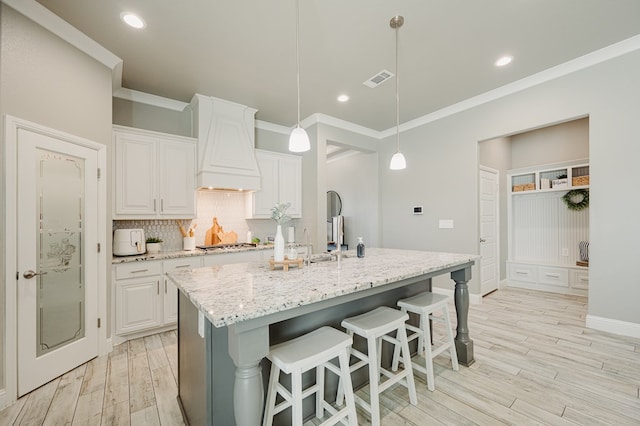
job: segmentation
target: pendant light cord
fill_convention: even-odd
[[[398,58],[398,36],[399,26],[396,26],[395,30],[396,34],[395,40],[396,44],[395,49],[395,56],[396,78],[396,123],[397,145],[397,152],[400,152],[399,145],[399,81]]]
[[[299,48],[299,0],[296,0],[296,65],[297,97],[297,127],[300,127],[300,71]]]

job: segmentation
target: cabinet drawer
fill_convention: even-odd
[[[538,282],[541,284],[555,285],[558,286],[567,287],[569,286],[568,279],[568,271],[564,269],[548,267],[538,267]]]
[[[162,263],[158,261],[146,261],[144,262],[139,262],[117,265],[115,268],[115,276],[117,280],[149,276],[154,275],[162,275]]]
[[[509,270],[509,278],[513,280],[519,281],[523,281],[535,283],[536,281],[536,266],[532,265],[515,264],[511,264]]]
[[[192,269],[197,268],[202,266],[201,256],[193,257],[175,259],[167,260],[163,261],[164,268],[164,272],[171,272],[176,270],[187,269]]]
[[[588,271],[580,271],[574,270],[572,271],[571,288],[582,289],[588,290],[589,278]]]

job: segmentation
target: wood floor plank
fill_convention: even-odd
[[[40,425],[43,423],[58,385],[60,378],[57,378],[38,388],[30,393],[29,394],[23,408],[13,424],[18,426]]]
[[[445,355],[435,358],[436,391],[427,391],[423,374],[416,374],[418,406],[409,405],[406,387],[394,386],[381,395],[382,426],[421,426],[425,424],[466,425],[536,424],[567,426],[574,424],[613,425],[640,425],[640,340],[584,328],[588,300],[583,296],[563,295],[519,289],[504,289],[485,297],[480,305],[470,305],[469,328],[475,351],[475,363],[455,373]],[[72,425],[183,425],[177,401],[177,336],[174,330],[116,345],[111,354],[91,361],[73,375],[59,378],[22,398],[14,405],[0,411],[0,425],[69,424],[69,419],[60,414],[67,411],[74,412]],[[359,425],[369,425],[369,415],[358,408]],[[442,339],[445,330],[436,323],[434,339]],[[367,398],[368,386],[357,392]],[[304,424],[310,426],[321,424],[318,419]]]
[[[73,419],[77,401],[79,397],[84,375],[86,368],[86,364],[84,364],[65,374],[61,377],[43,423],[44,426],[70,425]]]

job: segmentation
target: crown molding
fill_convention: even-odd
[[[606,47],[589,53],[575,59],[537,73],[519,80],[449,106],[413,120],[400,124],[400,133],[438,120],[493,101],[541,84],[548,82],[607,61],[612,59],[640,49],[640,34]],[[381,132],[382,138],[386,138],[395,134],[395,128],[391,128]]]
[[[114,90],[120,88],[122,79],[122,65],[123,61],[118,57],[74,27],[34,0],[0,0],[5,4],[49,31],[107,67],[112,70],[112,82]]]
[[[114,97],[130,101],[168,109],[182,112],[182,111],[191,104],[143,92],[121,87],[113,92],[113,97]]]
[[[292,128],[276,124],[261,120],[255,120],[255,126],[257,129],[269,131],[285,135],[290,135]]]

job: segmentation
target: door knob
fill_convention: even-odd
[[[47,272],[43,272],[37,273],[32,270],[28,270],[23,273],[23,277],[27,279],[29,279],[34,278],[34,277],[39,275],[43,275],[47,274]]]
[[[480,238],[480,243],[486,242],[486,239]]]

